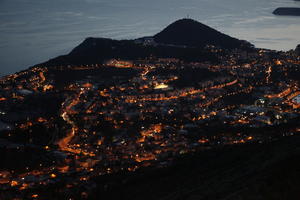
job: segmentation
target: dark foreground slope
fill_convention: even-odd
[[[294,200],[300,198],[300,162],[299,158],[300,154],[300,137],[296,136],[288,139],[267,144],[262,144],[234,147],[229,147],[222,149],[214,150],[182,159],[172,168],[163,170],[151,171],[145,175],[137,173],[130,177],[125,178],[125,182],[114,188],[106,193],[108,199],[162,199],[166,200],[185,199],[191,200],[195,199],[212,200],[232,200],[239,199],[243,200],[250,199]],[[102,194],[98,192],[95,197]]]
[[[145,38],[141,38],[136,40],[116,40],[101,38],[88,38],[70,52],[69,54],[57,57],[41,64],[47,66],[93,64],[100,64],[107,60],[112,58],[127,59],[143,59],[151,56],[163,58],[167,57],[178,58],[187,61],[203,61],[218,62],[214,54],[202,48],[208,45],[213,45],[225,49],[249,49],[253,47],[250,43],[230,37],[194,20],[188,19],[182,19],[173,23],[161,32],[152,37],[148,37],[155,41],[145,44]],[[136,42],[140,40],[143,42]]]
[[[71,189],[67,192],[61,192],[59,185],[38,189],[41,198],[48,199],[84,199],[85,195],[84,191],[88,191],[89,194],[88,199],[123,199],[138,200],[142,199],[151,200],[183,200],[181,199],[192,200],[253,200],[297,200],[300,196],[300,147],[300,136],[295,136],[265,144],[253,144],[237,146],[230,146],[211,150],[207,150],[202,153],[183,157],[178,159],[172,167],[161,169],[152,169],[128,173],[97,177],[93,181],[94,184],[88,184],[81,188]]]

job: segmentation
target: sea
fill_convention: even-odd
[[[144,36],[150,36],[160,31],[173,21],[183,18],[191,18],[203,23],[231,36],[249,41],[257,47],[286,51],[295,48],[300,42],[300,17],[275,16],[271,12],[278,7],[300,7],[300,1],[290,0],[0,0],[0,76],[2,76],[23,70],[35,64],[43,62],[59,55],[66,54],[88,37],[102,37],[118,39],[132,39]]]

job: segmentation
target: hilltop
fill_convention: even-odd
[[[216,62],[218,61],[213,53],[209,52],[204,49],[205,46],[211,45],[225,49],[250,49],[253,47],[250,43],[230,37],[201,23],[191,19],[181,19],[171,24],[159,33],[151,37],[146,37],[133,40],[116,40],[104,38],[88,38],[72,50],[69,54],[57,57],[41,64],[46,66],[69,65],[91,64],[102,63],[106,60],[111,58],[130,59],[146,58],[151,56],[160,57],[173,57],[188,61],[205,61]]]
[[[228,49],[237,48],[241,48],[250,46],[250,44],[244,41],[242,41],[224,34],[212,28],[197,21],[190,19],[182,19],[173,23],[168,26],[162,31],[154,36],[155,41],[158,43],[178,45],[194,46],[199,47],[203,47],[207,45],[212,45],[217,46]]]

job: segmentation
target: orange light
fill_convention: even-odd
[[[53,174],[53,173],[49,176],[52,178],[56,178],[56,174]]]
[[[43,90],[44,92],[48,90],[50,90],[54,88],[53,85],[45,85],[43,88]]]
[[[94,86],[90,83],[85,83],[83,86],[83,87],[88,88],[90,88]]]
[[[47,120],[41,117],[40,117],[36,120],[41,123],[43,122],[46,122]]]
[[[198,140],[199,143],[204,144],[208,142],[208,139],[202,139]]]
[[[65,173],[69,170],[69,166],[62,166],[64,167],[60,167],[58,168],[61,173]]]
[[[18,185],[18,182],[16,181],[11,181],[11,184],[9,184],[13,187]]]

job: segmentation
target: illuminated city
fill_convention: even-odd
[[[217,62],[208,60],[202,61],[183,59],[176,55],[160,57],[156,55],[133,58],[110,57],[102,62],[92,64],[38,65],[17,73],[3,77],[0,81],[0,129],[1,133],[0,148],[4,158],[0,173],[1,194],[0,199],[93,199],[96,190],[107,191],[114,187],[118,188],[118,179],[110,184],[109,178],[124,174],[139,173],[149,170],[169,169],[182,158],[233,148],[241,148],[253,145],[264,145],[298,135],[300,131],[300,87],[299,83],[300,71],[300,59],[299,52],[293,50],[285,52],[250,47],[229,49],[208,44],[204,48],[207,55],[212,54]],[[160,45],[147,38],[134,41],[134,45],[151,48]],[[162,44],[161,48],[188,48],[177,45],[172,46]]]

